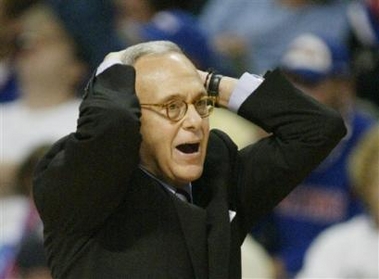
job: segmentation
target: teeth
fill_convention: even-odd
[[[177,149],[184,153],[188,154],[192,153],[197,152],[199,148],[199,144],[197,143],[193,143],[195,144],[182,144],[177,146]]]

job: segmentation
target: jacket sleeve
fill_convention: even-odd
[[[85,95],[80,107],[80,113],[77,125],[77,130],[56,143],[38,165],[35,172],[33,192],[36,205],[46,227],[59,224],[60,230],[92,230],[102,223],[120,203],[125,196],[131,174],[137,168],[139,161],[139,149],[141,138],[139,131],[140,124],[139,120],[140,114],[139,103],[134,91],[135,73],[134,69],[130,66],[118,64],[111,67],[99,75],[92,78],[86,88]]]
[[[234,201],[240,214],[237,219],[245,232],[250,231],[252,224],[271,210],[323,160],[338,143],[345,134],[346,130],[341,116],[335,111],[326,107],[298,90],[282,76],[278,69],[265,76],[265,81],[248,98],[239,109],[238,114],[263,128],[272,135],[239,151],[234,178],[238,186],[233,188]]]

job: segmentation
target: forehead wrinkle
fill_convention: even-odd
[[[186,77],[175,75],[169,76],[161,73],[157,73],[153,76],[151,75],[141,74],[139,78],[137,76],[136,88],[137,94],[141,97],[150,101],[151,101],[153,97],[155,101],[159,101],[164,102],[175,98],[182,99],[190,101],[201,97],[207,95],[205,89],[200,81],[197,80],[190,75]],[[160,85],[160,83],[166,83],[166,88]]]
[[[183,100],[188,102],[192,102],[201,98],[202,97],[206,96],[205,91],[204,92],[200,92],[195,95],[190,93],[185,94],[175,93],[169,95],[163,98],[160,102],[165,103],[169,102],[172,100]],[[194,95],[192,98],[191,95]]]

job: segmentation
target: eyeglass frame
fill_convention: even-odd
[[[140,104],[141,108],[145,108],[149,109],[151,107],[159,107],[162,109],[164,108],[166,112],[165,115],[166,118],[174,122],[177,122],[183,119],[187,113],[189,104],[195,105],[194,106],[196,111],[200,116],[202,118],[210,117],[208,116],[211,114],[216,103],[216,98],[212,96],[206,95],[199,98],[193,102],[189,103],[182,99],[176,98],[164,103],[160,104],[142,103]],[[184,104],[184,108],[185,108],[183,112],[179,113],[177,118],[173,118],[169,116],[169,105],[170,105],[176,102],[181,102],[181,104]],[[196,103],[204,100],[208,101],[207,102],[207,106],[208,110],[207,114],[204,115],[200,114],[196,107]],[[210,106],[208,103],[209,101],[211,104]]]

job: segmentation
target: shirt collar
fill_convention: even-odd
[[[176,188],[159,179],[145,168],[141,165],[139,165],[139,167],[142,171],[155,180],[167,190],[174,194],[176,193]],[[182,190],[186,191],[189,195],[191,199],[191,203],[193,202],[192,191],[192,185],[193,184],[189,183],[183,187]]]

